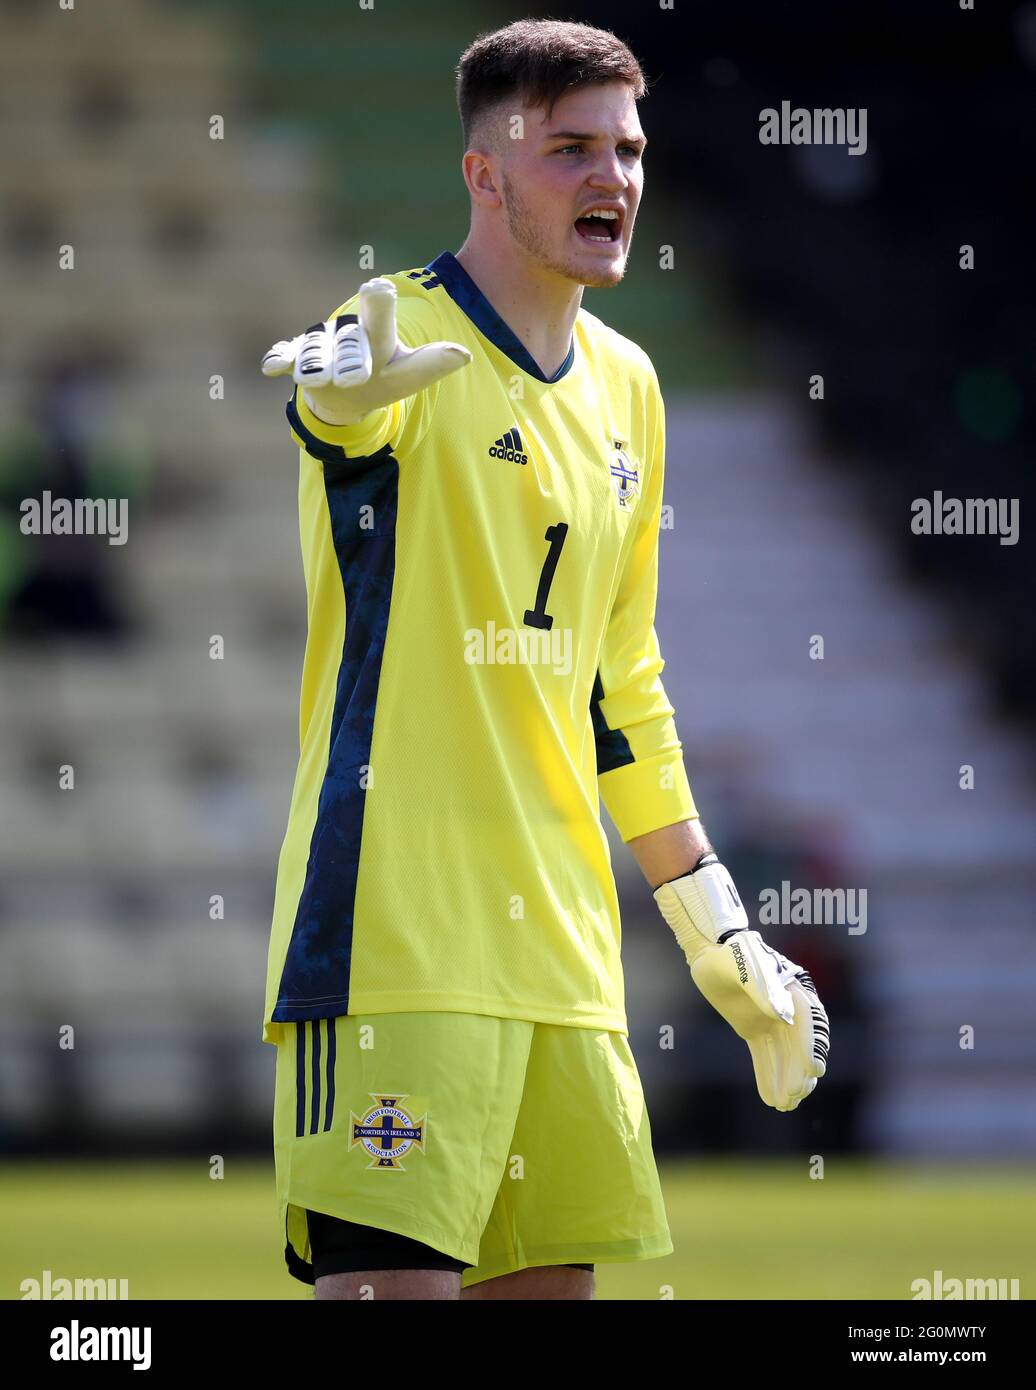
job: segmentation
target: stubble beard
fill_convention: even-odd
[[[602,268],[597,273],[573,257],[569,260],[552,252],[541,226],[533,217],[516,184],[503,172],[502,187],[508,227],[511,237],[530,257],[547,269],[565,278],[591,288],[612,288],[625,277],[626,257],[617,271]]]

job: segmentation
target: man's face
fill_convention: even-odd
[[[543,108],[521,108],[525,139],[505,140],[501,190],[509,231],[514,241],[532,258],[558,274],[586,286],[604,288],[618,284],[623,278],[643,183],[642,153],[645,142],[631,88],[621,81],[580,87],[560,98],[548,119]],[[606,219],[581,220],[594,207],[611,213]]]

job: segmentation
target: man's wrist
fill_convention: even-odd
[[[690,867],[678,873],[673,874],[660,882],[652,885],[652,893],[656,891],[667,883],[675,882],[679,878],[688,877],[709,864],[719,862],[718,857],[714,849],[710,847],[700,851]]]
[[[749,927],[748,918],[729,873],[710,849],[702,858],[713,861],[699,864],[701,872],[692,871],[661,885],[653,894],[662,914],[672,928],[691,965],[705,945],[719,945],[731,935]]]
[[[355,407],[351,407],[344,399],[344,392],[339,392],[343,399],[333,403],[330,398],[302,388],[301,393],[306,406],[319,422],[334,428],[348,428],[361,423],[371,413],[370,409],[360,415]],[[332,415],[337,418],[327,418]]]

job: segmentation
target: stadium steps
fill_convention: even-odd
[[[1035,1116],[1020,1114],[1017,1099],[1032,1076],[1033,1055],[1023,1027],[1036,979],[1031,917],[1036,811],[1031,758],[1024,742],[998,723],[968,654],[956,648],[947,619],[897,580],[887,552],[869,527],[859,490],[835,483],[810,440],[808,419],[771,398],[671,405],[666,495],[682,531],[679,548],[664,534],[658,629],[667,665],[663,681],[674,705],[699,806],[721,826],[732,783],[748,798],[762,790],[791,830],[804,815],[805,835],[833,828],[846,851],[846,885],[868,888],[869,931],[842,942],[847,964],[874,1005],[873,1063],[863,1131],[876,1145],[917,1155],[1030,1154],[1036,1146]],[[966,1022],[977,1029],[976,1051],[961,1053],[957,1031]],[[806,645],[813,632],[825,635],[825,661],[810,662]],[[853,1075],[856,1060],[840,1053],[836,1027],[832,1060]],[[959,789],[958,767],[975,766],[975,790]]]

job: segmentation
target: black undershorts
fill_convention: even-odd
[[[317,1278],[333,1274],[394,1269],[463,1271],[471,1266],[427,1245],[397,1233],[347,1221],[307,1209],[307,1219],[312,1255],[312,1283]],[[568,1267],[593,1271],[593,1264],[573,1264]]]

